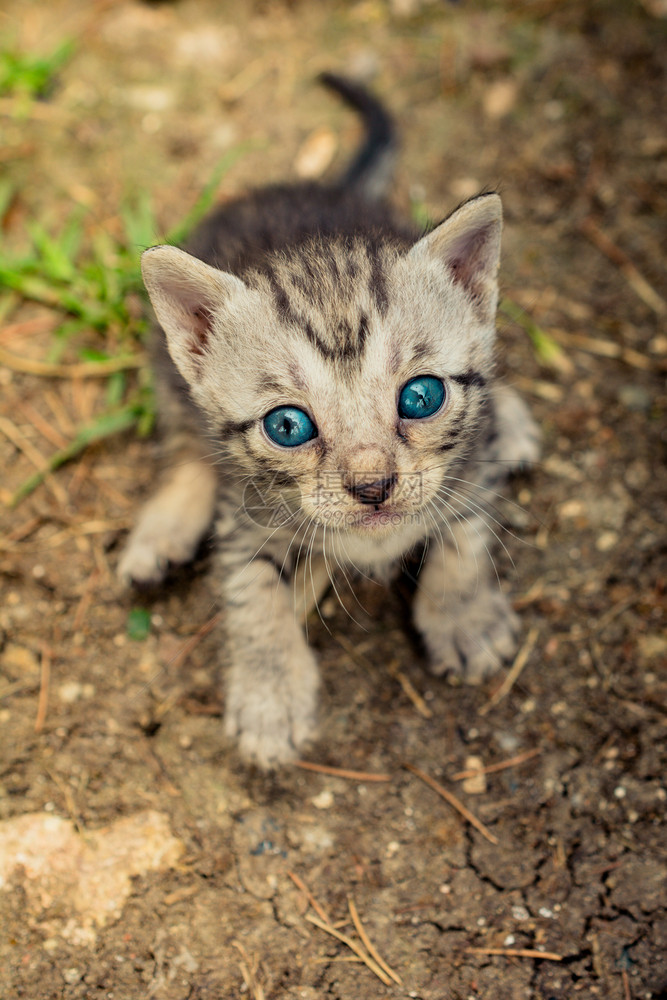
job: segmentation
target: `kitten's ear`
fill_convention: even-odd
[[[495,193],[477,197],[466,203],[430,233],[417,242],[408,255],[416,261],[428,259],[441,261],[449,271],[455,282],[460,284],[467,291],[478,314],[485,320],[493,321],[497,300],[497,274],[499,265],[502,222],[502,206],[500,197]]]
[[[146,249],[141,258],[142,276],[157,318],[166,335],[170,354],[186,381],[197,381],[200,377],[209,342],[214,332],[216,315],[235,294],[246,292],[246,287],[239,278],[208,265],[175,247],[164,245]]]

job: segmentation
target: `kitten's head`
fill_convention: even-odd
[[[241,278],[207,265],[176,248],[163,246],[146,251],[142,259],[144,279],[172,357],[223,450],[242,471],[267,484],[292,484],[299,497],[298,519],[378,537],[396,530],[409,518],[424,516],[427,531],[429,505],[438,503],[438,492],[446,472],[472,452],[485,410],[485,385],[492,371],[502,208],[498,195],[484,195],[469,202],[411,247],[363,236],[310,241],[302,247],[271,256]]]

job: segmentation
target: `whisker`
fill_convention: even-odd
[[[480,522],[484,527],[495,539],[507,556],[513,569],[517,570],[510,552],[498,534],[488,522],[485,518],[485,511],[481,507],[479,512],[473,511],[471,516]],[[475,531],[478,538],[483,545],[498,580],[500,585],[500,578],[494,558],[485,541],[480,531],[475,525],[470,517],[466,516],[463,512],[456,512],[457,518],[462,525],[465,523],[468,527]],[[446,499],[438,494],[434,499],[438,502],[445,505],[451,510],[451,506]]]
[[[341,607],[352,621],[366,632],[365,628],[353,615],[343,602],[339,591],[335,581],[335,574],[332,573],[327,559],[326,548],[326,525],[324,526],[323,545],[323,553],[326,569],[330,579],[336,597]],[[359,604],[361,611],[365,609]],[[335,550],[334,552],[334,559],[335,557]]]

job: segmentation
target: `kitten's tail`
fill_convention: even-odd
[[[356,188],[372,201],[384,197],[391,182],[398,143],[392,118],[378,99],[360,85],[333,73],[322,73],[319,79],[326,86],[341,96],[347,104],[358,112],[366,127],[366,139],[337,184],[341,189]]]

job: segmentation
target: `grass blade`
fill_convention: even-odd
[[[534,321],[530,315],[515,302],[508,298],[504,298],[500,304],[499,311],[522,328],[527,333],[539,361],[546,366],[565,373],[572,372],[572,363],[560,346],[551,336]]]
[[[251,143],[243,143],[226,153],[217,164],[210,178],[193,206],[181,222],[166,235],[165,242],[171,244],[180,244],[185,240],[192,230],[202,219],[208,213],[214,202],[218,186],[222,178],[250,147]]]
[[[65,447],[55,452],[49,459],[46,465],[31,476],[20,486],[11,499],[10,506],[14,508],[40,485],[47,476],[83,452],[89,445],[129,429],[137,423],[142,414],[142,409],[134,402],[120,410],[104,412],[96,421],[79,429],[74,439]]]

